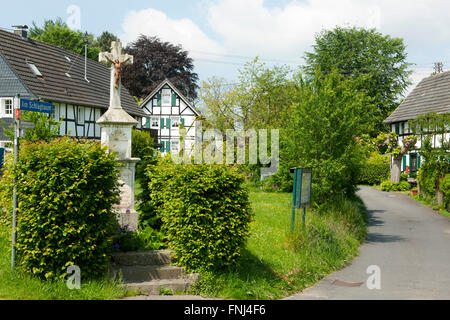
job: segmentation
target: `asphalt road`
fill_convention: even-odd
[[[450,299],[450,218],[440,215],[431,209],[413,200],[406,195],[394,193],[388,193],[367,187],[362,187],[358,193],[366,205],[369,215],[369,227],[366,242],[360,248],[360,254],[349,266],[326,277],[316,285],[288,298],[293,300],[312,299],[340,299],[344,300],[355,299],[371,300],[416,299]]]

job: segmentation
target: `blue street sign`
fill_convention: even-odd
[[[53,114],[53,104],[51,103],[37,101],[24,99],[20,99],[20,109],[25,111],[38,112],[42,113]]]

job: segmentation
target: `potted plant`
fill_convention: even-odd
[[[417,188],[413,188],[411,191],[413,196],[417,196],[418,192]]]

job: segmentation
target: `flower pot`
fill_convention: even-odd
[[[411,190],[413,196],[416,196],[418,194],[418,190]]]

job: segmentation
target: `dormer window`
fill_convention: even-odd
[[[34,63],[28,62],[28,65],[33,72],[37,77],[43,77],[42,73],[39,70]]]

